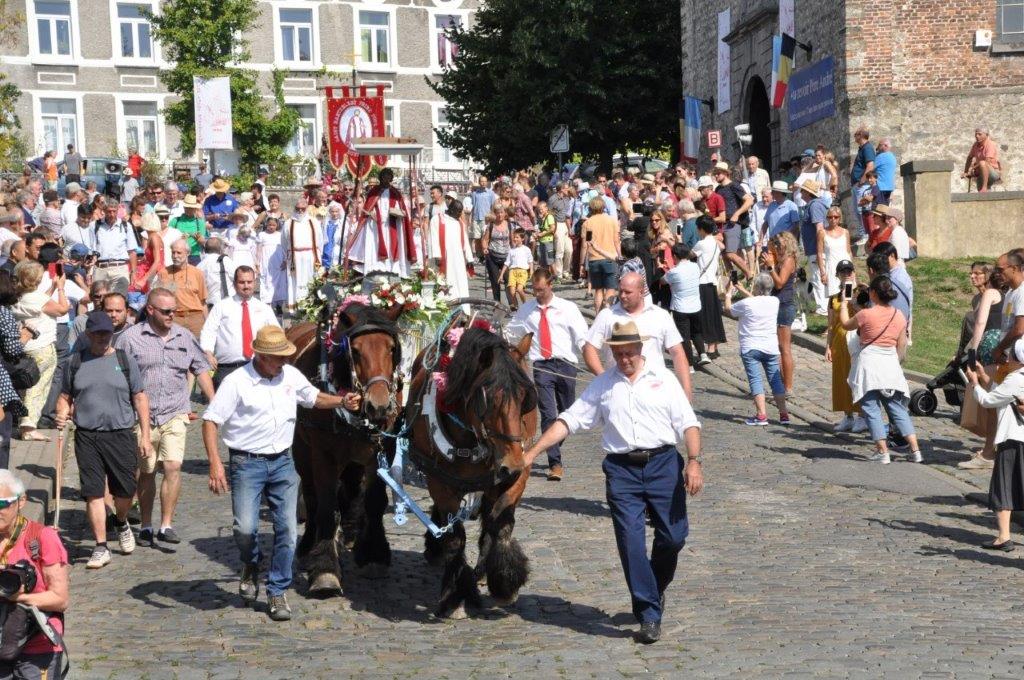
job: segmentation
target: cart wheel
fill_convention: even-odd
[[[930,390],[924,389],[917,389],[912,392],[909,405],[911,412],[920,416],[930,416],[935,413],[938,404],[936,396]]]

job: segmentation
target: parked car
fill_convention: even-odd
[[[113,157],[88,157],[86,161],[85,173],[81,175],[81,185],[84,189],[90,181],[96,182],[97,190],[101,194],[106,193],[107,181],[120,183],[123,177],[123,172],[127,164],[127,160]],[[63,194],[66,178],[63,174],[58,180],[58,190]]]
[[[635,173],[653,173],[670,169],[670,162],[659,158],[647,157],[636,154],[630,154],[624,157],[620,154],[613,158],[613,169],[628,169]],[[599,164],[598,160],[587,160],[579,164],[573,163],[567,163],[563,168],[569,175],[570,180],[578,177],[587,181],[594,179]]]

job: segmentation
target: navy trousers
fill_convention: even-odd
[[[660,595],[674,579],[678,556],[688,534],[686,499],[681,456],[673,450],[654,456],[645,464],[630,464],[624,455],[607,455],[602,465],[606,478],[606,494],[612,517],[618,551],[631,597],[633,614],[639,622],[660,622],[662,618]],[[645,510],[655,531],[653,545],[649,559],[646,550]]]
[[[575,379],[578,371],[574,365],[561,359],[554,358],[535,362],[533,376],[538,395],[538,407],[540,411],[542,430],[546,430],[557,418],[558,414],[568,408],[575,401]],[[561,464],[561,446],[557,444],[547,450],[549,467]]]

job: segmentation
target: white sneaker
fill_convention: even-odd
[[[908,460],[914,463],[923,463],[923,457],[919,449],[918,451],[913,451],[907,454]]]
[[[854,417],[850,431],[855,434],[863,433],[869,430],[869,427],[866,421],[863,417],[858,415]]]
[[[96,546],[91,556],[86,565],[86,569],[98,569],[110,563],[111,559],[111,552],[104,546]]]
[[[698,362],[697,361],[698,366],[704,366],[710,364],[711,360],[706,353],[702,353],[699,357]]]
[[[123,527],[117,527],[118,539],[122,554],[130,554],[135,550],[136,544],[135,537],[131,529],[130,525],[126,523]]]
[[[868,236],[864,235],[854,242],[854,245],[859,246],[863,246],[867,244],[868,240]]]
[[[845,415],[841,421],[834,426],[834,432],[849,432],[851,429],[853,424],[853,420],[849,415]]]
[[[798,332],[802,332],[807,330],[806,314],[802,312],[794,321],[792,325],[792,330]]]
[[[994,466],[994,461],[986,459],[979,455],[975,455],[969,460],[960,462],[957,466],[959,469],[974,470],[979,470],[992,469]]]
[[[883,453],[879,452],[871,456],[869,459],[870,462],[875,462],[887,465],[891,463],[890,453],[886,452]]]

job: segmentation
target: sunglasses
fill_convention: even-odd
[[[170,218],[169,215],[160,215],[158,216],[160,221],[169,221]]]
[[[175,314],[177,310],[173,308],[169,309],[165,309],[159,308],[154,307],[153,309],[158,312],[162,314],[167,316],[171,316]]]
[[[13,496],[15,497],[4,498],[0,498],[0,511],[8,508],[15,504],[19,500],[20,496]]]

